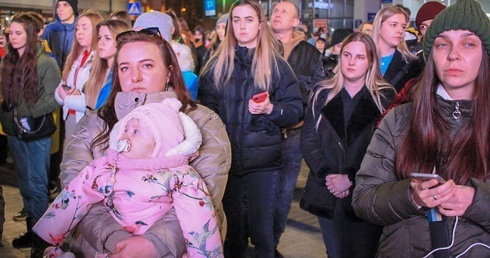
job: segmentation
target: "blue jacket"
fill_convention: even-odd
[[[113,73],[111,68],[110,70],[107,79],[105,83],[101,89],[95,106],[95,109],[100,109],[106,102],[110,94],[112,87],[112,77]]]
[[[57,16],[54,21],[46,26],[42,36],[41,37],[42,39],[47,40],[49,47],[56,57],[59,63],[62,71],[64,66],[66,59],[71,50],[72,44],[75,36],[76,18],[74,23],[70,24],[65,24],[60,21]]]
[[[182,74],[184,82],[192,100],[195,101],[196,101],[198,94],[198,76],[194,73],[190,71],[183,71]]]

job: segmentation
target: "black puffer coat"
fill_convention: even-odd
[[[253,75],[251,69],[252,61],[255,50],[237,46],[235,49],[234,70],[230,80],[224,85],[220,85],[218,90],[213,81],[212,71],[200,77],[199,83],[200,87],[199,93],[202,104],[207,106],[219,114],[225,125],[232,145],[232,173],[238,175],[258,171],[266,171],[274,169],[278,169],[282,166],[280,146],[281,140],[280,128],[289,126],[300,122],[303,118],[303,108],[297,79],[290,67],[285,60],[278,56],[278,66],[280,73],[271,67],[272,80],[269,90],[269,95],[271,102],[274,106],[270,115],[252,115],[248,109],[248,103],[252,96],[263,91],[253,84]],[[213,65],[214,60],[208,65]]]
[[[324,80],[325,78],[323,70],[321,53],[313,46],[302,39],[294,48],[293,48],[287,60],[294,72],[298,80],[303,100],[303,107],[306,108],[311,90],[314,85],[320,81]]]
[[[301,136],[301,150],[305,161],[310,169],[310,171],[300,204],[301,208],[313,214],[327,218],[333,218],[336,201],[341,201],[347,217],[357,220],[351,205],[352,194],[340,200],[331,194],[325,185],[325,177],[330,174],[346,174],[353,183],[349,193],[352,193],[355,183],[355,177],[375,129],[376,122],[382,115],[373,100],[367,88],[363,88],[359,94],[362,94],[351,116],[348,126],[344,129],[344,114],[342,96],[340,92],[325,106],[324,104],[331,90],[323,90],[318,97],[315,106],[315,119],[312,112],[311,102],[307,109]],[[382,90],[382,100],[384,108],[388,107],[395,95],[395,91],[391,89]],[[320,115],[321,120],[317,131],[315,124]]]

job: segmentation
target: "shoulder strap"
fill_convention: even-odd
[[[409,61],[405,63],[405,64],[392,80],[390,82],[392,86],[396,85],[404,75],[408,73],[408,69],[412,66],[413,61]]]

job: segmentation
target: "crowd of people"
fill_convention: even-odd
[[[22,12],[14,15],[4,35],[0,35],[1,125],[6,137],[0,138],[0,149],[10,151],[24,207],[14,219],[26,219],[27,232],[12,240],[13,248],[31,247],[31,257],[244,257],[251,243],[255,257],[284,258],[278,247],[285,228],[303,159],[310,169],[299,207],[318,218],[327,257],[489,257],[490,249],[490,119],[486,114],[490,107],[490,20],[476,0],[459,0],[449,7],[435,1],[424,3],[416,13],[417,40],[411,41],[405,36],[410,23],[410,9],[394,4],[380,9],[372,22],[364,22],[357,28],[336,28],[331,35],[321,27],[311,38],[301,21],[299,8],[287,0],[275,4],[269,18],[255,0],[236,0],[229,12],[220,16],[211,32],[198,25],[193,29],[171,10],[146,12],[132,21],[126,11],[114,12],[107,17],[91,9],[78,14],[78,0],[57,0],[55,20],[46,26],[38,13]],[[0,193],[0,238],[3,230],[5,204]],[[59,195],[50,201],[50,193],[59,184]]]

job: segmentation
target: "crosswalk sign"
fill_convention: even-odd
[[[128,14],[131,15],[141,15],[141,4],[138,2],[134,2],[132,3],[128,3]]]

